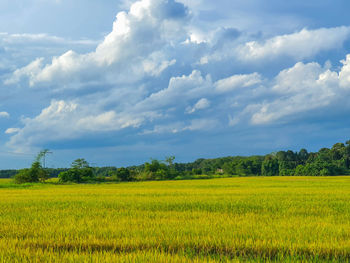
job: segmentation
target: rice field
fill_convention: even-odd
[[[0,180],[0,262],[348,262],[350,258],[350,177],[281,177],[263,178],[254,177],[250,178],[231,178],[207,180],[150,182],[84,185],[60,185],[50,184],[17,186],[6,180]]]

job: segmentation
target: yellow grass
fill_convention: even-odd
[[[275,177],[273,178],[235,178],[189,181],[152,182],[90,185],[54,185],[54,184],[18,186],[0,180],[0,262],[193,262],[288,261],[293,262],[350,261],[350,177]]]

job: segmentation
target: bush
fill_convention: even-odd
[[[119,180],[122,181],[132,181],[132,177],[130,171],[128,169],[124,168],[120,168],[118,169],[117,170],[117,178],[121,179]]]
[[[15,175],[14,179],[15,183],[20,183],[18,184],[25,183],[35,183],[41,181],[43,182],[49,178],[49,173],[45,170],[41,166],[40,162],[36,161],[32,164],[32,165],[30,169],[24,169],[20,170],[18,174]]]
[[[59,177],[60,182],[72,182],[79,183],[93,181],[96,179],[91,168],[83,168],[81,169],[71,169],[67,171],[63,172],[60,173],[58,177]]]
[[[67,171],[63,172],[60,173],[58,177],[60,182],[73,182],[78,183],[96,181],[96,177],[93,172],[93,170],[89,165],[84,159],[78,159],[73,162],[71,166],[72,168]]]
[[[28,183],[32,182],[32,179],[29,172],[29,169],[23,169],[19,171],[14,177],[14,182],[18,184]]]

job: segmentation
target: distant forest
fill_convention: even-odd
[[[253,156],[245,157],[241,156],[217,158],[213,159],[199,159],[193,162],[187,163],[176,163],[173,156],[165,158],[164,161],[154,159],[142,165],[126,167],[90,167],[88,163],[83,159],[78,159],[73,162],[71,168],[54,169],[50,168],[45,169],[46,173],[46,177],[59,177],[61,182],[110,181],[133,181],[156,180],[191,179],[231,176],[321,176],[350,175],[350,140],[345,143],[335,143],[331,149],[327,148],[323,148],[316,152],[309,152],[305,149],[295,152],[290,150],[276,152],[263,156]],[[30,169],[22,170],[4,170],[0,171],[0,178],[8,178],[13,177],[21,172],[30,171]]]

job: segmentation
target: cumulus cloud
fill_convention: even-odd
[[[60,54],[70,48],[84,52],[94,49],[98,42],[89,39],[75,40],[52,36],[45,34],[20,34],[0,33],[0,81],[7,85],[20,84],[16,86],[20,86],[27,87],[28,79],[31,85],[35,84],[30,80],[34,80],[36,75],[39,74],[42,67],[47,58]],[[36,64],[36,68],[32,67]]]
[[[73,81],[81,81],[85,82],[91,78],[96,79],[106,71],[118,71],[121,78],[124,74],[128,74],[130,79],[134,80],[148,74],[153,75],[158,75],[168,67],[174,64],[176,60],[166,58],[166,54],[161,51],[174,43],[181,42],[185,39],[186,33],[182,30],[182,26],[189,14],[187,9],[184,5],[171,0],[166,1],[160,0],[144,0],[133,3],[130,8],[129,12],[119,12],[114,23],[112,32],[106,36],[103,42],[99,44],[94,52],[83,54],[78,54],[71,50],[58,57],[54,57],[51,63],[45,65],[42,63],[35,68],[40,70],[28,71],[26,67],[15,71],[14,76],[6,82],[11,83],[18,81],[22,77],[28,78],[31,86],[47,83],[57,82],[61,83],[69,83]],[[112,74],[114,79],[119,77]]]
[[[335,109],[343,110],[349,105],[343,100],[350,94],[350,79],[347,78],[348,66],[350,59],[348,55],[347,58],[343,63],[342,69],[338,72],[323,67],[317,63],[310,63],[306,64],[299,62],[292,68],[281,71],[278,76],[274,79],[275,84],[272,88],[273,93],[277,96],[274,101],[265,101],[260,104],[250,105],[247,109],[252,111],[251,123],[255,124],[265,124],[274,122],[278,120],[287,118],[289,116],[298,116],[298,114],[307,112],[311,110],[327,108],[325,107],[329,106]]]
[[[254,74],[240,75],[235,75],[218,81],[215,86],[216,90],[221,93],[222,92],[226,92],[234,90],[238,88],[242,88],[252,86],[261,83],[262,81],[260,74],[256,73],[252,73]]]
[[[186,104],[191,100],[196,99],[207,94],[212,92],[212,81],[209,75],[204,78],[199,70],[194,70],[189,76],[184,75],[180,77],[173,77],[170,79],[168,87],[164,89],[157,92],[153,93],[148,97],[136,105],[136,108],[141,110],[154,109],[161,109],[165,107],[177,107],[182,106]]]
[[[171,78],[167,88],[161,90],[153,93],[144,98],[140,97],[136,103],[132,104],[126,104],[121,110],[105,110],[105,101],[99,102],[94,101],[78,100],[73,101],[55,100],[37,116],[33,118],[26,118],[22,120],[23,128],[12,128],[7,131],[8,134],[14,134],[9,141],[8,146],[16,148],[27,147],[41,143],[69,139],[74,139],[87,134],[100,133],[112,131],[116,132],[126,128],[132,128],[136,130],[142,129],[146,125],[152,125],[153,122],[158,121],[167,122],[166,125],[155,124],[153,129],[146,129],[141,134],[160,133],[177,133],[187,131],[196,131],[207,130],[218,126],[218,119],[205,117],[191,119],[186,122],[180,121],[186,114],[208,109],[212,103],[205,96],[212,97],[218,94],[215,88],[218,82],[212,82],[209,75],[204,78],[200,71],[193,71],[190,75]],[[221,92],[222,96],[222,100],[226,100],[226,95]],[[250,78],[246,78],[247,83],[251,81]],[[242,81],[242,86],[248,86]]]
[[[119,111],[113,110],[106,110],[104,103],[97,103],[78,101],[54,101],[35,118],[28,118],[23,120],[24,127],[20,129],[7,130],[8,134],[14,133],[8,145],[14,147],[35,145],[40,142],[77,138],[84,134],[117,131],[130,127],[136,130],[140,134],[167,133],[178,133],[188,131],[197,131],[208,130],[223,123],[218,116],[229,116],[228,126],[234,126],[247,119],[254,125],[268,124],[291,117],[296,118],[306,112],[331,106],[338,108],[337,102],[349,93],[350,82],[348,77],[350,56],[347,56],[346,60],[342,61],[343,65],[339,72],[331,71],[328,66],[324,67],[317,63],[297,63],[291,68],[283,70],[272,80],[264,80],[259,74],[235,75],[213,82],[209,74],[204,78],[199,70],[195,70],[189,75],[171,78],[167,88],[151,93],[144,98],[140,97],[136,103],[127,105]],[[212,114],[182,122],[185,114],[191,114],[205,110],[213,107]],[[143,127],[154,124],[152,129],[143,129]],[[269,92],[269,97],[260,96],[265,92]],[[160,122],[167,124],[156,124]]]
[[[29,76],[30,84],[31,85],[35,84],[34,83],[32,79],[41,71],[41,66],[43,63],[43,58],[38,58],[26,66],[20,69],[18,69],[15,71],[10,79],[5,80],[5,84],[9,85],[10,84],[14,84],[18,82],[25,76]]]
[[[349,53],[346,57],[346,59],[341,61],[341,62],[343,65],[340,72],[339,73],[340,86],[343,88],[348,89],[350,88],[350,55]]]
[[[18,128],[9,128],[4,132],[7,134],[13,134],[18,132],[21,130]]]
[[[10,116],[11,115],[7,112],[0,112],[0,118],[9,118]]]
[[[261,62],[266,63],[283,59],[288,59],[294,61],[299,61],[304,59],[311,58],[320,53],[336,49],[342,48],[344,44],[350,37],[350,27],[346,26],[340,26],[342,27],[322,28],[311,30],[306,28],[291,34],[278,35],[273,37],[267,38],[258,37],[254,39],[246,35],[241,35],[240,38],[227,38],[225,34],[220,34],[216,36],[218,43],[201,58],[199,64],[206,64],[228,60],[232,60],[236,63],[240,63],[244,64]]]
[[[169,61],[164,57],[164,55],[159,52],[155,52],[147,59],[142,62],[144,72],[148,75],[155,77],[157,77],[167,68],[175,64],[176,63],[176,59],[171,59],[173,60]]]
[[[157,77],[168,68],[177,64],[178,71],[185,66],[204,65],[213,62],[232,60],[232,63],[248,63],[256,61],[276,60],[282,57],[288,57],[294,60],[298,60],[311,57],[321,52],[342,47],[350,34],[350,27],[323,28],[314,30],[304,29],[296,33],[277,36],[267,39],[247,41],[250,37],[233,28],[221,28],[208,32],[190,26],[190,10],[184,5],[173,0],[143,0],[133,3],[128,12],[119,12],[113,25],[113,29],[96,48],[93,52],[80,54],[72,50],[66,52],[62,55],[53,58],[51,62],[47,64],[44,60],[37,60],[26,66],[16,70],[6,83],[11,84],[27,79],[31,86],[40,86],[55,85],[61,87],[82,82],[103,81],[115,83],[135,83],[148,76]],[[30,40],[44,39],[48,41],[59,42],[64,40],[57,37],[53,37],[42,34],[35,35],[24,34],[10,36],[7,41],[14,41],[18,38]]]
[[[190,131],[206,131],[211,130],[218,127],[219,123],[217,120],[213,119],[208,119],[204,118],[202,119],[195,119],[187,123],[183,122],[171,123],[172,124],[162,125],[157,125],[151,130],[145,130],[141,133],[142,135],[153,134],[164,134],[169,133],[176,134],[181,132]]]
[[[267,39],[260,36],[244,33],[232,27],[215,29],[208,32],[191,26],[191,17],[193,13],[185,5],[173,0],[140,0],[130,5],[129,11],[118,12],[112,31],[90,52],[66,51],[48,61],[47,57],[38,58],[18,69],[4,82],[8,85],[19,83],[33,87],[44,87],[49,101],[53,98],[38,115],[22,119],[21,127],[7,129],[5,133],[11,135],[8,145],[15,148],[29,147],[56,141],[77,139],[86,135],[100,136],[104,133],[114,132],[117,136],[121,130],[129,128],[133,134],[157,134],[189,132],[198,132],[224,126],[268,124],[294,117],[296,118],[306,112],[332,106],[337,107],[336,100],[347,95],[350,81],[350,55],[343,61],[342,68],[338,71],[332,71],[330,67],[324,67],[317,63],[299,62],[295,64],[295,60],[310,58],[322,52],[341,48],[350,35],[350,27],[323,28],[314,30],[304,29],[296,33],[277,36]],[[273,60],[277,61],[282,58],[287,58],[294,66],[281,71],[273,77],[245,68],[240,71],[240,66],[254,64],[258,62],[269,63]],[[16,41],[17,37],[30,42],[42,40],[54,42],[59,42],[64,40],[46,35],[12,35],[9,41]]]
[[[238,55],[241,60],[250,60],[275,59],[281,56],[287,56],[299,60],[313,56],[322,51],[329,50],[341,47],[349,37],[350,33],[350,27],[341,26],[343,27],[328,28],[324,28],[313,30],[304,29],[298,32],[292,34],[277,36],[267,40],[264,42],[252,41],[247,43],[238,49]]]
[[[39,115],[33,118],[26,118],[22,120],[24,128],[11,128],[7,130],[7,134],[16,133],[11,138],[8,144],[9,147],[24,148],[29,147],[40,142],[47,142],[66,139],[74,139],[84,134],[94,132],[115,131],[129,127],[138,127],[146,117],[149,113],[140,113],[137,117],[127,113],[120,115],[113,111],[104,112],[100,110],[92,105],[83,105],[76,102],[68,101],[57,101],[53,100],[47,108],[43,109]]]
[[[199,110],[202,110],[207,108],[210,107],[210,101],[208,99],[204,98],[200,99],[193,107],[188,107],[186,111],[187,113],[191,114]]]

